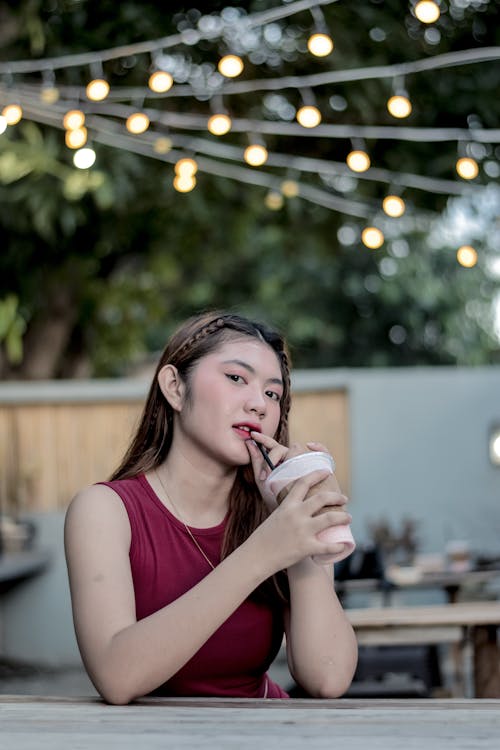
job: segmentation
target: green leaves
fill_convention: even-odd
[[[0,300],[0,346],[4,349],[7,361],[13,365],[17,365],[22,361],[23,351],[23,335],[26,329],[26,323],[19,311],[19,301],[16,295],[11,294]]]

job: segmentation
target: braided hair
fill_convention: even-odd
[[[162,393],[158,381],[159,372],[167,364],[173,364],[186,385],[186,398],[190,399],[190,374],[200,359],[216,350],[220,346],[229,341],[246,337],[255,338],[271,347],[278,359],[284,384],[279,425],[274,438],[282,444],[288,445],[288,419],[291,401],[290,372],[290,359],[284,338],[277,332],[263,324],[232,313],[215,311],[192,317],[177,329],[169,340],[160,358],[135,435],[121,463],[111,476],[111,480],[130,478],[157,468],[166,459],[172,442],[174,411]],[[268,513],[255,482],[251,465],[238,467],[234,483],[229,496],[229,509],[222,551],[223,558],[235,549],[262,523]]]

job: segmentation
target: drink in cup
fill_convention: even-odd
[[[280,464],[270,473],[266,480],[267,487],[280,505],[290,488],[290,484],[299,478],[316,470],[328,470],[331,474],[310,489],[306,498],[324,489],[331,491],[340,492],[340,488],[334,473],[335,467],[333,459],[328,453],[317,451],[313,451],[291,457]],[[317,534],[318,539],[325,542],[336,544],[338,548],[336,552],[331,554],[315,555],[311,558],[318,564],[325,565],[340,561],[352,553],[355,548],[355,544],[349,524],[330,526]],[[337,506],[326,506],[319,511],[318,515],[332,509]]]

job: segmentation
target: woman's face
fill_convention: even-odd
[[[199,361],[190,373],[190,399],[185,400],[177,419],[174,431],[174,441],[182,440],[182,450],[198,454],[205,459],[233,467],[249,463],[249,456],[245,443],[250,438],[248,430],[256,430],[274,437],[279,425],[281,410],[280,402],[283,392],[283,381],[279,362],[276,354],[270,346],[254,338],[242,337],[225,343]]]

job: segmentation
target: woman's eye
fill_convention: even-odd
[[[227,377],[234,382],[243,382],[243,378],[240,375],[227,373],[226,376]]]
[[[274,400],[279,402],[281,400],[281,396],[277,393],[272,391],[267,391],[266,394],[269,397],[273,400]]]

